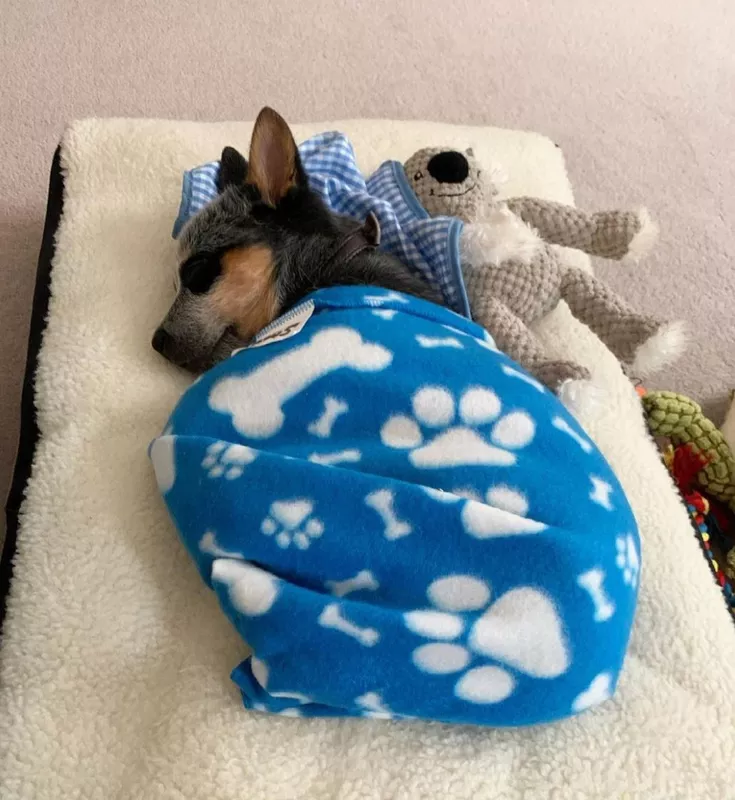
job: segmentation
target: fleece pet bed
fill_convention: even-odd
[[[249,654],[180,544],[155,484],[146,453],[147,443],[158,435],[189,379],[150,350],[150,335],[171,302],[174,247],[169,231],[179,203],[182,171],[217,157],[223,145],[247,146],[251,125],[112,120],[77,122],[66,132],[60,153],[65,176],[64,212],[58,229],[47,324],[35,379],[39,437],[22,513],[3,641],[0,680],[0,795],[9,797],[284,798],[394,798],[697,797],[728,796],[735,746],[735,638],[728,615],[670,479],[645,432],[638,401],[611,354],[561,306],[539,331],[553,352],[588,365],[607,393],[605,408],[585,426],[619,476],[638,520],[644,560],[637,613],[626,663],[614,699],[571,720],[547,726],[505,730],[400,721],[289,718],[244,710],[227,672]],[[298,140],[325,129],[342,129],[353,141],[362,170],[367,173],[388,157],[402,160],[419,147],[435,142],[472,148],[481,160],[500,163],[512,177],[504,189],[571,203],[572,195],[559,149],[537,134],[419,123],[354,121],[295,126]]]

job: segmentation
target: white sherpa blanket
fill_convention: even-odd
[[[251,125],[112,120],[77,122],[64,136],[66,195],[52,282],[53,294],[38,374],[37,402],[42,435],[24,508],[2,655],[0,710],[0,795],[4,798],[248,798],[268,800],[303,798],[561,798],[580,797],[701,798],[732,796],[731,772],[735,757],[735,632],[676,494],[644,429],[636,396],[609,352],[561,307],[543,327],[544,339],[558,354],[585,362],[609,395],[605,412],[588,428],[620,476],[640,523],[645,565],[636,624],[618,695],[610,702],[569,722],[531,729],[497,730],[380,721],[284,718],[245,711],[227,673],[246,653],[182,548],[156,488],[146,452],[188,380],[150,349],[150,336],[173,297],[174,246],[169,234],[180,196],[182,170],[217,157],[223,144],[247,147]],[[428,144],[472,145],[480,161],[500,163],[510,175],[507,194],[531,194],[568,202],[573,200],[560,151],[537,134],[419,123],[353,121],[295,127],[298,139],[327,128],[342,129],[353,141],[363,169],[369,172],[388,156],[400,159]]]

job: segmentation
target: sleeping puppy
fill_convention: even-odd
[[[373,216],[361,227],[358,222],[331,212],[316,192],[310,189],[291,130],[279,114],[267,107],[260,112],[252,134],[249,162],[235,149],[227,146],[221,156],[220,195],[188,223],[180,235],[180,287],[175,301],[153,337],[152,346],[168,360],[197,373],[217,363],[309,293],[323,287],[346,285],[374,285],[439,302],[440,295],[393,257],[374,248],[380,236]]]
[[[369,218],[363,226],[330,213],[309,188],[290,131],[279,115],[265,108],[254,128],[249,164],[232,149],[224,153],[221,197],[193,218],[182,233],[181,292],[154,338],[154,347],[176,363],[198,372],[218,361],[187,389],[149,451],[159,489],[191,558],[251,653],[231,673],[247,708],[292,716],[355,716],[417,718],[486,725],[524,725],[561,719],[611,697],[622,665],[635,607],[640,561],[636,523],[620,485],[605,459],[556,397],[497,349],[481,327],[436,302],[436,295],[392,258],[377,251],[378,226]]]

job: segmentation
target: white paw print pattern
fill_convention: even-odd
[[[516,451],[526,447],[534,440],[536,424],[527,411],[515,410],[503,415],[500,398],[489,389],[478,387],[467,388],[460,396],[458,405],[451,391],[442,386],[426,386],[417,390],[412,397],[413,416],[395,415],[389,418],[381,428],[381,440],[387,447],[408,450],[411,463],[416,467],[431,468],[465,465],[486,465],[509,466],[515,464],[517,459]],[[425,437],[422,426],[433,434]]]
[[[174,447],[175,449],[175,437],[169,433],[171,429],[169,428],[161,436],[154,440],[150,448],[150,456],[153,466],[157,483],[161,492],[164,494],[171,490],[175,482],[176,476]]]
[[[637,587],[640,568],[640,561],[634,537],[630,534],[626,534],[617,537],[616,542],[617,553],[616,560],[616,565],[622,572],[623,579],[625,583],[633,588]]]
[[[269,514],[261,523],[261,532],[265,535],[274,537],[277,545],[284,550],[293,544],[300,550],[307,550],[314,539],[321,537],[324,531],[324,526],[322,521],[312,516],[314,507],[312,502],[306,499],[296,499],[275,501],[270,505]]]
[[[228,480],[234,480],[242,476],[245,467],[256,459],[256,452],[252,449],[243,445],[235,444],[229,444],[224,441],[217,441],[207,447],[206,455],[201,464],[202,468],[206,470],[209,478],[217,479],[223,477]]]
[[[493,537],[504,537],[514,535],[526,535],[539,533],[547,528],[545,524],[526,517],[529,506],[526,496],[520,490],[504,485],[492,487],[486,492],[485,498],[487,502],[483,502],[470,491],[467,495],[467,500],[461,513],[461,517],[466,533],[478,539],[487,539]]]
[[[412,654],[413,664],[424,673],[438,675],[461,673],[453,687],[456,696],[470,703],[491,704],[503,701],[515,691],[517,680],[507,667],[535,678],[555,678],[568,670],[571,660],[561,620],[550,598],[542,592],[531,587],[521,586],[508,591],[491,604],[491,587],[484,581],[472,576],[455,574],[439,578],[430,584],[427,595],[432,607],[405,613],[404,620],[410,631],[431,641],[416,648]],[[479,611],[486,608],[466,633],[463,612]],[[501,663],[505,666],[486,663],[487,658]],[[476,656],[483,660],[475,666]],[[465,644],[457,643],[463,637]]]

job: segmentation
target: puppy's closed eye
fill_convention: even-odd
[[[221,274],[222,270],[219,255],[213,254],[196,254],[185,261],[180,267],[180,277],[182,286],[195,294],[203,294],[209,291],[213,284]]]

